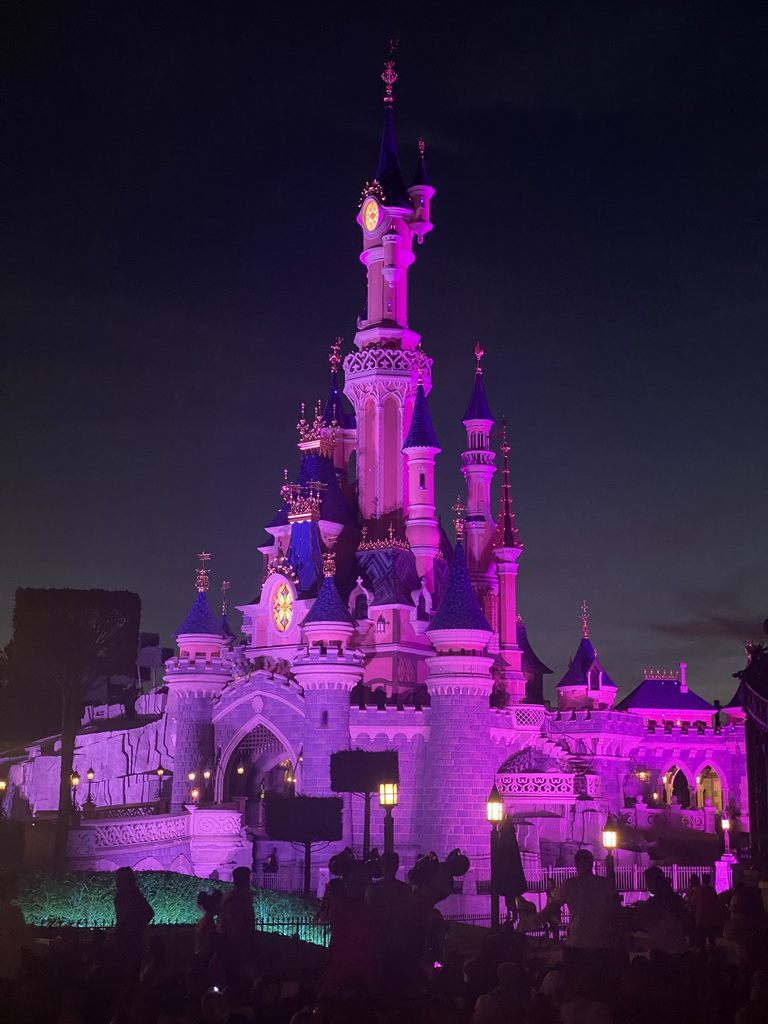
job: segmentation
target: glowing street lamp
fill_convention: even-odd
[[[384,853],[394,853],[394,824],[392,811],[398,802],[398,783],[382,783],[379,787],[379,800],[380,806],[385,810],[384,825]]]
[[[70,776],[70,781],[72,789],[72,806],[73,810],[77,810],[77,803],[76,796],[77,788],[80,783],[80,776],[77,771],[73,771]]]
[[[187,775],[188,779],[190,782],[194,782],[196,780],[197,774],[194,770],[190,770]]]
[[[0,818],[4,817],[4,799],[5,793],[7,789],[7,780],[3,778],[0,778]]]
[[[730,854],[730,828],[731,824],[729,819],[726,817],[721,818],[721,826],[723,834],[724,844],[724,854]]]
[[[499,928],[499,903],[497,859],[498,851],[499,833],[498,828],[504,817],[504,804],[495,782],[486,802],[486,818],[491,825],[490,844],[490,886],[491,908],[491,928]]]
[[[605,863],[606,867],[606,878],[615,886],[616,882],[615,871],[614,851],[618,845],[618,835],[615,822],[613,815],[609,815],[602,832],[602,842],[603,846],[606,851]]]
[[[199,799],[200,793],[199,788],[193,787],[190,791],[190,797],[193,803],[197,803]]]

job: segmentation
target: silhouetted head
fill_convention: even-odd
[[[124,866],[119,868],[115,872],[115,883],[117,888],[123,889],[136,887],[136,875],[131,867]]]
[[[587,875],[592,873],[594,858],[592,853],[586,849],[580,849],[575,855],[574,862],[578,875]]]
[[[711,885],[712,876],[708,873],[702,875],[701,883],[703,886],[707,886]]]
[[[250,886],[251,874],[249,868],[241,866],[234,869],[232,876],[233,885],[238,888],[247,888]]]
[[[386,852],[381,856],[380,860],[383,877],[386,879],[394,879],[399,868],[400,858],[397,852],[392,851]]]

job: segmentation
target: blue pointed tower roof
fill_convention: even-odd
[[[408,434],[403,445],[403,451],[412,448],[433,448],[441,450],[434,431],[423,384],[420,380],[417,385],[416,394],[412,417]]]
[[[467,566],[462,542],[458,540],[456,544],[445,588],[444,594],[436,613],[428,626],[427,631],[451,629],[462,630],[480,630],[492,633],[493,631],[483,613],[473,590]]]
[[[231,639],[236,639],[236,635],[231,628],[229,624],[228,619],[226,612],[222,614],[221,621],[221,628],[225,636]]]
[[[577,686],[588,686],[588,671],[596,662],[602,673],[602,686],[618,687],[604,670],[597,659],[597,655],[588,636],[583,636],[571,664],[558,684],[558,687]]]
[[[425,150],[424,140],[419,140],[419,160],[413,178],[409,187],[424,186],[432,187],[427,171],[424,154]]]
[[[354,620],[339,594],[335,582],[334,576],[326,574],[324,578],[317,597],[312,607],[301,624],[331,622],[344,623],[354,625]]]
[[[485,420],[495,422],[488,404],[484,388],[482,370],[478,362],[475,374],[472,394],[463,421],[465,423],[470,420]]]
[[[518,619],[516,625],[516,641],[522,652],[522,666],[524,671],[528,671],[534,674],[552,674],[552,670],[547,667],[538,657],[531,646],[527,633],[527,629],[522,619]]]
[[[190,611],[181,625],[175,632],[174,636],[193,634],[217,635],[222,637],[226,635],[222,627],[215,617],[210,607],[205,590],[199,590]]]
[[[382,137],[378,163],[376,171],[376,178],[384,191],[384,205],[411,208],[401,170],[394,127],[392,103],[385,103]]]
[[[356,419],[354,413],[349,413],[344,409],[338,383],[338,373],[334,368],[331,372],[329,392],[322,413],[323,422],[329,427],[334,420],[339,427],[345,429],[355,429]]]

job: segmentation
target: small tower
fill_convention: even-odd
[[[526,680],[522,663],[522,651],[518,641],[518,622],[516,596],[516,578],[518,570],[518,560],[522,550],[522,544],[519,540],[512,504],[508,457],[510,449],[506,434],[506,419],[502,423],[502,481],[499,516],[493,540],[493,553],[498,573],[498,630],[501,657],[504,663],[502,675],[509,701],[514,704],[526,701]]]
[[[335,557],[329,552],[324,555],[324,578],[317,598],[301,625],[307,643],[299,652],[293,666],[293,672],[305,695],[306,730],[302,768],[302,792],[309,796],[331,795],[330,780],[330,755],[336,751],[350,748],[350,690],[361,681],[364,669],[362,651],[346,646],[354,631],[354,621],[339,595],[335,582]]]
[[[434,592],[434,560],[438,555],[440,544],[440,534],[435,508],[435,492],[434,487],[435,457],[441,450],[433,428],[420,370],[418,378],[416,394],[410,426],[403,448],[407,458],[407,480],[408,510],[406,524],[406,538],[415,557],[417,573],[426,583],[429,590]]]
[[[177,812],[191,800],[190,792],[203,770],[214,768],[214,731],[212,721],[213,702],[232,676],[227,657],[228,637],[212,612],[207,597],[209,578],[206,566],[211,554],[201,553],[196,579],[197,595],[188,615],[175,633],[180,654],[167,662],[164,680],[168,687],[168,714],[176,724],[171,810]],[[189,773],[194,773],[197,779],[189,779]]]
[[[562,710],[597,709],[609,709],[613,707],[617,690],[617,685],[604,670],[590,641],[588,623],[589,613],[586,601],[582,605],[581,613],[582,625],[582,639],[567,671],[557,686],[558,696],[558,707]]]
[[[483,653],[494,634],[477,601],[468,572],[458,521],[459,533],[442,600],[426,632],[436,653],[427,660],[428,675],[426,683],[430,696],[430,733],[425,763],[436,768],[425,772],[422,792],[423,821],[420,845],[423,850],[434,850],[442,856],[458,845],[470,856],[485,853],[488,843],[485,816],[485,800],[492,784],[495,766],[477,755],[479,751],[488,751],[490,744],[490,700],[493,658]],[[461,800],[446,799],[446,794],[455,786]]]
[[[329,352],[330,375],[329,392],[322,413],[322,419],[328,432],[332,432],[334,437],[333,460],[342,490],[346,488],[348,481],[350,457],[355,448],[356,440],[356,429],[355,416],[345,410],[338,384],[338,369],[341,362],[341,347],[344,340],[340,337],[336,337]]]
[[[490,435],[494,420],[485,395],[481,362],[484,352],[479,343],[475,345],[476,364],[472,394],[463,420],[467,436],[467,449],[462,454],[462,469],[467,489],[466,547],[468,567],[478,597],[488,613],[492,610],[486,595],[495,590],[491,560],[491,549],[495,526],[491,513],[490,491],[492,478],[495,472],[495,454],[490,447]]]

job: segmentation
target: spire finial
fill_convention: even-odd
[[[482,373],[481,361],[484,355],[484,350],[478,341],[476,343],[474,349],[474,353],[477,361],[476,368],[476,373]]]
[[[393,100],[393,86],[398,76],[394,69],[395,65],[394,56],[400,40],[394,39],[390,39],[389,46],[389,59],[385,61],[384,70],[381,76],[386,88],[386,93],[384,99],[384,104],[392,104]]]
[[[197,570],[196,581],[196,587],[199,593],[207,592],[209,585],[209,576],[206,565],[211,557],[210,553],[201,552],[198,556],[200,564]]]
[[[588,625],[589,613],[587,601],[584,600],[581,607],[581,614],[583,638],[589,638],[589,630]]]
[[[222,581],[221,585],[222,603],[222,614],[224,617],[227,613],[227,605],[226,596],[227,592],[230,587],[230,581]]]
[[[341,362],[340,350],[344,339],[337,336],[332,344],[329,355],[329,361],[332,374],[336,373]]]
[[[427,358],[419,342],[419,344],[415,351],[415,364],[417,372],[417,385],[423,385],[424,371]]]
[[[512,501],[508,456],[511,449],[507,439],[507,432],[506,417],[503,415],[501,429],[502,474],[499,516],[493,544],[495,548],[522,548],[518,535]],[[478,363],[477,373],[482,373]]]
[[[462,541],[464,534],[466,508],[461,499],[461,495],[457,495],[457,500],[452,509],[454,516],[454,526],[455,526],[457,542]]]
[[[336,569],[335,560],[336,556],[334,550],[328,550],[323,555],[323,571],[324,577],[334,578]]]
[[[420,156],[423,159],[425,155],[425,140],[421,137],[418,141],[418,145]]]

